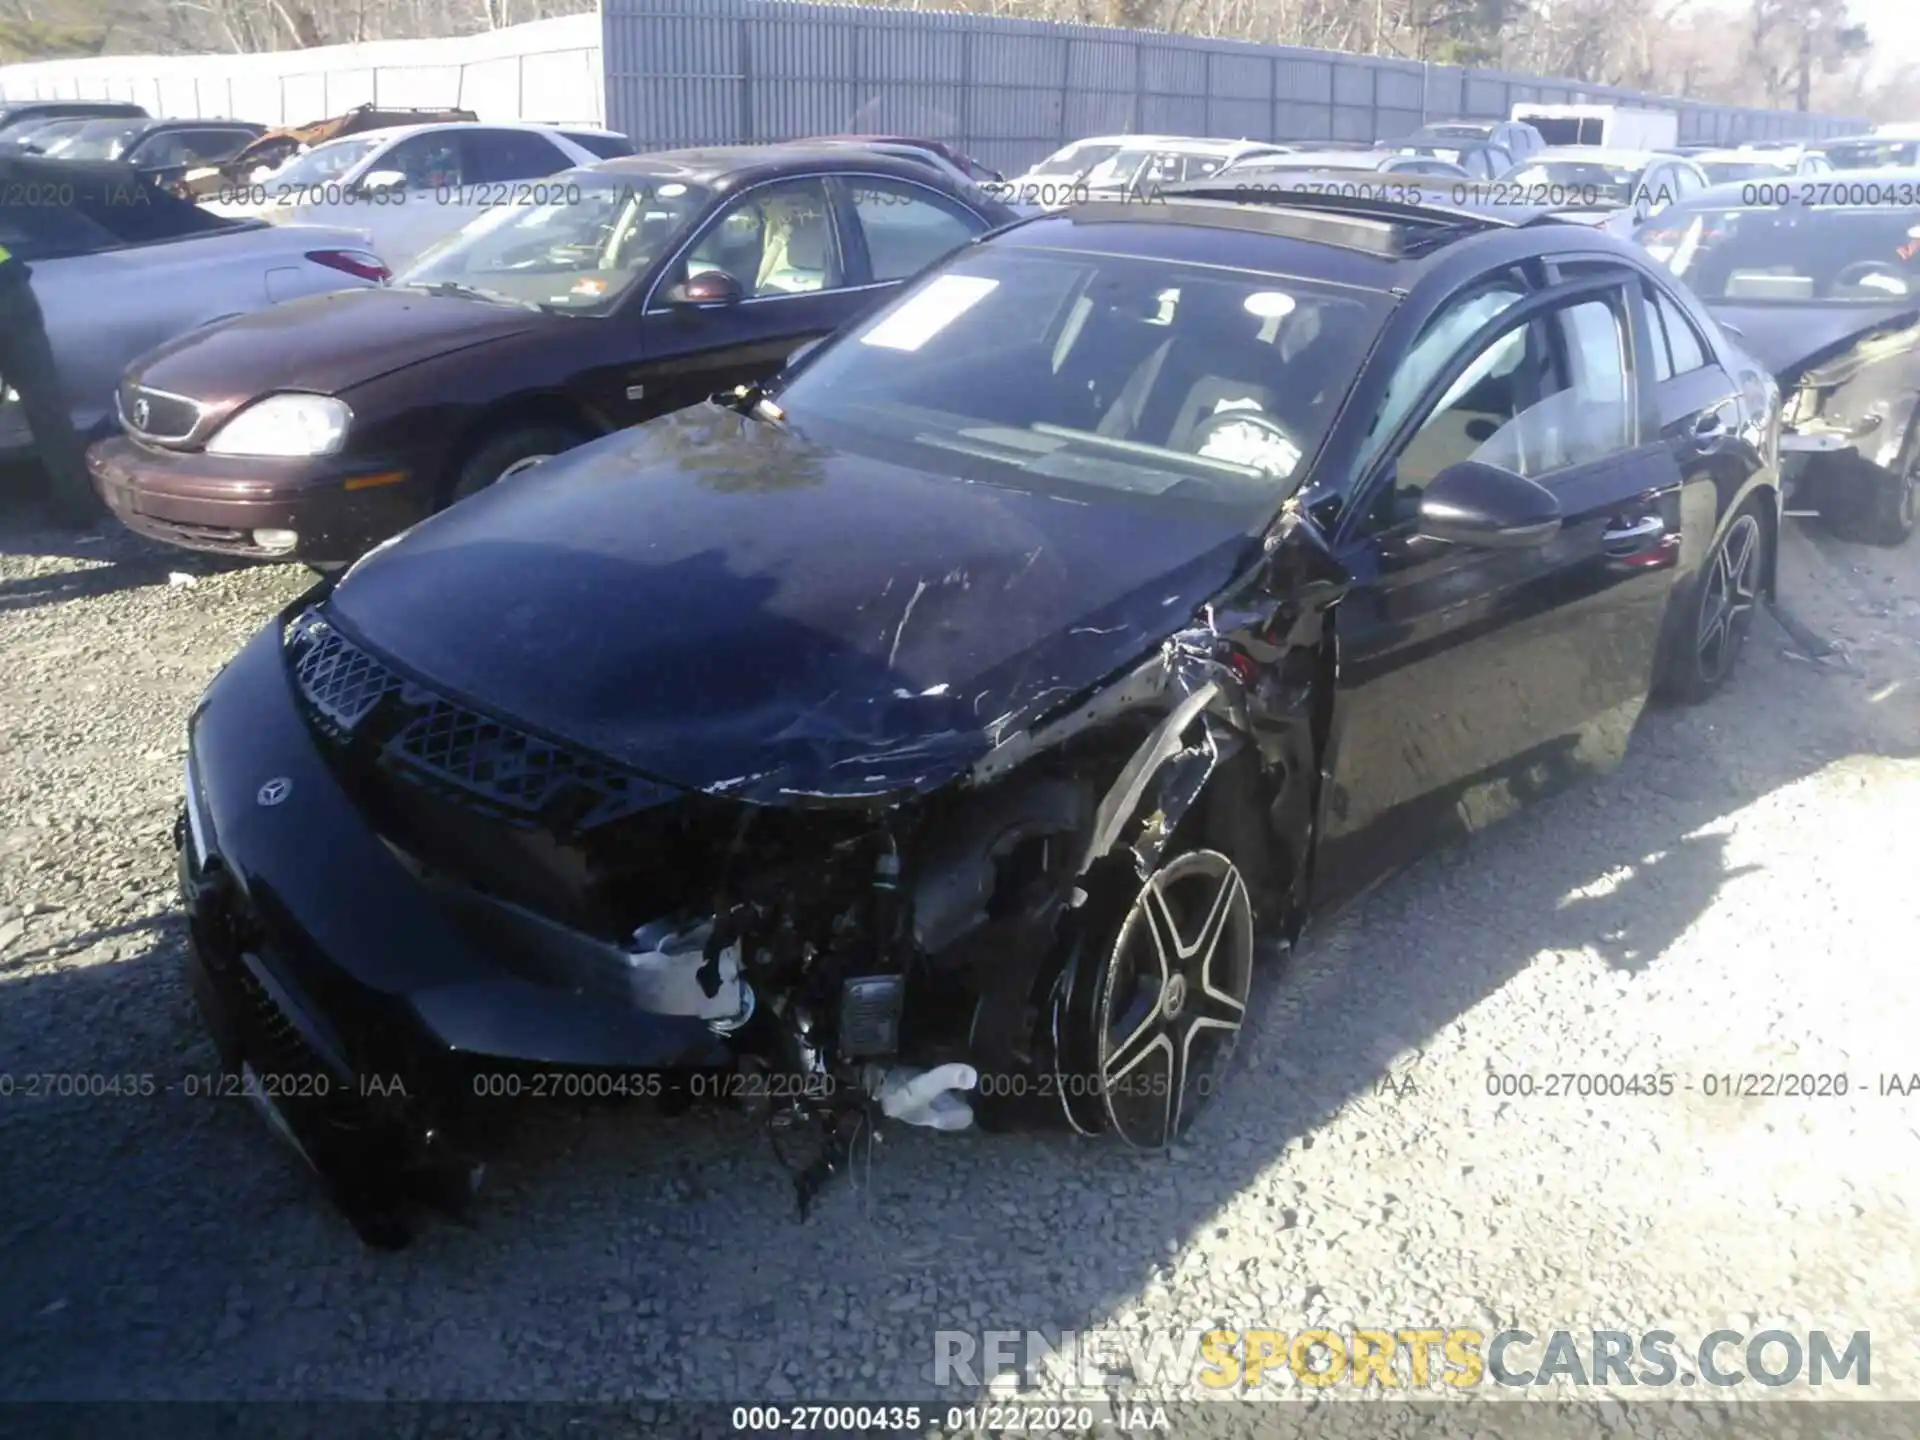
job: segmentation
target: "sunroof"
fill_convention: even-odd
[[[1195,210],[1204,211],[1207,225],[1286,236],[1390,258],[1413,256],[1483,230],[1508,227],[1513,221],[1472,211],[1426,207],[1310,192],[1262,195],[1192,184],[1164,192],[1165,205],[1146,205],[1098,202],[1074,207],[1076,217],[1089,219],[1191,221]]]

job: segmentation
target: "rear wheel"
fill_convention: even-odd
[[[1679,631],[1666,692],[1681,703],[1700,703],[1717,693],[1732,673],[1761,596],[1762,579],[1766,571],[1768,534],[1756,508],[1749,502],[1735,516],[1704,565],[1694,587],[1688,622]]]
[[[1920,445],[1915,446],[1897,474],[1860,459],[1844,477],[1835,477],[1835,485],[1845,482],[1831,527],[1843,538],[1877,546],[1894,547],[1907,542],[1920,518]]]
[[[587,437],[571,427],[551,424],[537,424],[505,428],[482,439],[461,464],[444,503],[453,504],[502,480],[518,476],[550,458],[583,443]]]

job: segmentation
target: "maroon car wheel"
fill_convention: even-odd
[[[502,430],[481,440],[461,464],[443,504],[453,504],[490,486],[502,478],[523,473],[537,463],[581,444],[588,437],[573,429],[555,425],[531,425]]]

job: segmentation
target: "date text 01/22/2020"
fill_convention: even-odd
[[[1497,1098],[1573,1098],[1670,1097],[1681,1093],[1713,1100],[1744,1099],[1840,1099],[1855,1093],[1897,1097],[1920,1093],[1920,1074],[1906,1075],[1883,1073],[1860,1085],[1846,1072],[1709,1072],[1687,1077],[1668,1071],[1639,1072],[1489,1072],[1484,1080],[1487,1095]]]
[[[834,1077],[824,1074],[718,1070],[689,1072],[669,1078],[655,1072],[560,1071],[513,1072],[482,1072],[472,1076],[471,1089],[476,1097],[486,1099],[546,1099],[571,1100],[659,1098],[671,1091],[698,1100],[825,1100],[835,1088]]]

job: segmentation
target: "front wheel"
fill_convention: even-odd
[[[584,443],[586,436],[566,426],[539,424],[507,428],[483,439],[464,460],[455,476],[445,503],[456,503],[504,479],[515,477],[558,454]]]
[[[1136,1148],[1161,1149],[1181,1138],[1222,1082],[1245,1020],[1255,952],[1253,911],[1247,884],[1235,861],[1215,850],[1190,849],[1161,865],[1140,887],[1106,936],[1082,953],[1064,989],[1054,1023],[1059,1041],[1056,1080],[1069,1121],[1084,1133],[1112,1132]]]
[[[1720,690],[1733,671],[1760,599],[1768,545],[1767,528],[1751,503],[1738,512],[1707,559],[1693,587],[1689,618],[1678,634],[1670,672],[1663,687],[1670,698],[1686,704],[1702,703]]]

